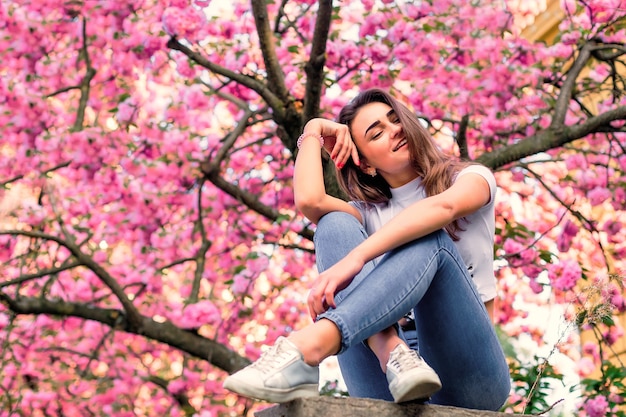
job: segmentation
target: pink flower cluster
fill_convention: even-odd
[[[583,406],[585,412],[588,417],[605,417],[608,410],[609,405],[607,399],[601,395],[596,396],[596,397],[586,400]]]
[[[577,261],[567,259],[554,264],[550,264],[547,266],[549,279],[553,287],[558,290],[565,291],[571,290],[582,276],[582,269]]]
[[[221,313],[214,303],[208,300],[203,300],[193,304],[189,304],[183,311],[182,320],[182,326],[185,328],[198,328],[206,324],[217,324],[221,319]]]
[[[563,226],[562,232],[557,238],[557,247],[560,252],[567,252],[570,250],[574,237],[578,234],[579,228],[577,224],[570,220],[567,220]]]
[[[206,18],[202,11],[192,7],[169,7],[163,11],[162,17],[164,30],[171,36],[174,36],[194,42],[202,39],[204,35],[202,31],[207,23]]]

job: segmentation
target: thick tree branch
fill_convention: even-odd
[[[255,24],[267,75],[267,85],[274,95],[275,94],[282,103],[288,102],[290,95],[289,91],[285,85],[284,74],[275,50],[274,33],[272,32],[266,4],[266,0],[251,0],[252,12],[255,20]]]
[[[262,82],[249,76],[230,70],[215,64],[199,53],[182,44],[175,38],[170,38],[166,45],[171,49],[179,51],[201,66],[217,74],[222,75],[242,85],[251,89],[260,95],[267,104],[271,106],[279,119],[284,112],[283,107],[283,102]]]
[[[464,160],[468,160],[470,159],[469,155],[469,151],[467,143],[467,130],[469,123],[469,117],[466,113],[461,119],[458,130],[456,140],[459,150],[460,158]]]
[[[593,41],[589,41],[583,45],[572,66],[567,73],[565,81],[561,87],[561,90],[556,102],[555,109],[551,124],[552,128],[557,129],[564,125],[565,120],[569,105],[574,93],[576,82],[583,68],[585,67],[591,56],[591,51],[597,44]]]
[[[184,411],[186,415],[190,416],[197,415],[197,410],[193,408],[189,401],[189,398],[186,392],[174,393],[170,393],[168,389],[169,382],[163,378],[153,375],[147,377],[148,381],[153,383],[161,388],[166,392],[171,395],[174,399],[181,407]]]
[[[268,219],[273,221],[277,221],[280,215],[279,211],[271,207],[262,204],[255,195],[239,188],[221,177],[218,173],[214,172],[206,173],[205,174],[209,180],[217,187],[242,203],[252,210],[262,215]],[[309,229],[304,229],[298,234],[307,239],[312,240],[313,236],[313,232]]]
[[[57,165],[53,167],[42,172],[42,176],[45,176],[50,173],[56,170],[66,167],[70,165],[71,161],[67,161]],[[0,182],[0,188],[3,188],[9,184],[20,180],[24,178],[24,175],[19,175],[2,182]]]
[[[248,125],[247,122],[255,113],[247,109],[245,113],[236,126],[225,138],[221,147],[213,158],[204,160],[200,165],[201,170],[207,179],[217,187],[231,196],[241,202],[254,211],[264,216],[271,221],[277,221],[279,217],[280,213],[273,208],[265,205],[260,202],[258,197],[238,187],[227,181],[220,175],[221,169],[221,164],[228,154],[238,137],[243,134]],[[313,234],[310,229],[305,229],[298,234],[312,241]]]
[[[35,279],[50,275],[54,275],[64,271],[72,269],[79,266],[83,266],[84,264],[78,262],[74,262],[55,268],[42,270],[37,273],[24,275],[10,281],[0,282],[0,289],[10,286],[19,284]]]
[[[202,193],[204,182],[205,184],[205,179],[203,177],[198,188],[197,201],[197,209],[198,215],[196,222],[200,236],[201,242],[200,248],[198,250],[195,255],[195,259],[196,267],[194,273],[194,277],[192,285],[192,289],[189,298],[189,302],[196,303],[199,298],[200,288],[202,277],[206,263],[206,255],[212,244],[211,240],[209,240],[204,227],[203,218]]]
[[[83,129],[84,118],[90,91],[90,83],[97,71],[92,67],[89,55],[86,28],[86,18],[83,18],[82,27],[82,33],[83,43],[81,51],[81,54],[85,62],[86,68],[86,73],[79,86],[81,94],[77,111],[77,116],[71,130],[74,131],[79,131]]]
[[[324,67],[326,60],[326,46],[332,20],[332,0],[318,0],[318,10],[312,42],[310,57],[304,69],[307,76],[303,113],[304,123],[312,118],[316,117],[319,113],[324,77]]]
[[[532,136],[526,138],[518,142],[482,155],[475,160],[489,167],[494,170],[515,161],[517,161],[526,157],[557,148],[573,141],[594,133],[612,131],[616,130],[610,127],[610,122],[620,120],[626,119],[626,106],[622,106],[613,109],[594,117],[589,118],[584,122],[577,125],[557,128],[551,127]]]
[[[626,55],[626,46],[622,44],[610,43],[603,43],[598,45],[592,49],[592,53],[593,57],[601,61],[608,62],[614,61],[622,56]]]
[[[77,262],[89,269],[113,292],[123,306],[131,322],[140,323],[140,315],[138,311],[119,284],[101,265],[94,261],[92,257],[82,252],[78,246],[74,243],[49,234],[36,231],[14,230],[2,230],[0,235],[22,236],[50,241],[54,242],[69,250],[72,255],[76,258]]]
[[[204,174],[215,172],[219,172],[221,163],[225,160],[229,152],[236,141],[245,131],[248,126],[248,121],[253,115],[255,113],[247,109],[233,130],[228,133],[222,142],[222,145],[215,156],[207,158],[201,165],[201,168]]]
[[[200,359],[208,360],[213,365],[230,373],[234,372],[249,364],[249,360],[231,351],[221,344],[217,342],[180,328],[168,321],[158,322],[146,316],[138,315],[138,320],[129,320],[121,310],[100,308],[86,305],[82,303],[73,303],[61,301],[53,301],[41,298],[21,297],[14,299],[0,291],[0,301],[16,314],[46,314],[63,317],[77,317],[102,323],[117,330],[139,335],[181,350]]]

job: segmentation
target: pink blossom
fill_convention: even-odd
[[[588,165],[587,161],[584,155],[580,153],[576,153],[569,156],[565,159],[565,165],[568,170],[583,169],[587,169]]]
[[[518,254],[522,252],[525,248],[526,247],[519,242],[513,239],[508,238],[504,243],[503,247],[506,253],[509,254]]]
[[[572,237],[576,236],[579,230],[579,229],[578,225],[570,220],[567,220],[564,225],[563,228],[563,233],[567,235]]]
[[[524,181],[526,177],[525,172],[521,169],[514,169],[512,172],[512,180],[518,182],[524,182]]]
[[[602,395],[598,395],[597,397],[586,400],[583,407],[587,413],[589,417],[605,417],[608,409],[608,402],[606,398]]]
[[[240,295],[245,294],[248,290],[250,284],[250,280],[247,276],[240,274],[236,274],[233,279],[233,283],[231,286],[231,291],[235,294]]]
[[[209,101],[203,87],[199,84],[194,84],[186,89],[185,95],[184,99],[186,104],[189,109],[200,110],[207,110],[209,106]]]
[[[523,262],[527,263],[531,263],[535,261],[536,260],[538,256],[537,251],[533,248],[526,248],[528,249],[524,249],[521,253],[520,256]]]
[[[170,7],[183,8],[185,8],[189,6],[190,4],[190,0],[169,0],[169,2],[168,2]]]
[[[197,328],[207,324],[215,324],[221,320],[220,310],[216,307],[214,303],[208,300],[203,300],[196,303],[188,305],[183,312],[182,323],[185,328]]]
[[[616,210],[622,210],[626,209],[626,191],[623,187],[619,187],[614,190],[614,192],[613,197],[611,201],[611,203],[612,207]]]
[[[10,322],[8,315],[4,314],[5,313],[0,313],[0,331],[4,330],[7,327]]]
[[[586,377],[588,376],[595,371],[596,367],[595,363],[594,362],[591,358],[587,357],[582,357],[578,363],[577,370],[579,376],[582,377]]]
[[[192,7],[168,7],[163,13],[163,26],[166,32],[171,36],[177,36],[192,41],[198,40],[200,30],[206,23],[206,16],[199,10]]]
[[[612,345],[618,341],[624,334],[624,332],[622,328],[617,325],[615,325],[610,327],[607,331],[603,333],[604,338],[609,345]]]
[[[248,269],[255,275],[267,269],[269,265],[269,260],[267,256],[259,255],[247,262]]]
[[[612,199],[612,192],[604,187],[596,187],[587,193],[587,197],[589,198],[591,205],[595,206],[599,205],[608,200]]]
[[[525,265],[521,267],[522,272],[528,277],[532,279],[536,278],[538,277],[540,273],[544,271],[544,269],[542,266],[531,264],[527,265]]]
[[[618,292],[611,295],[609,300],[612,305],[621,313],[623,313],[626,309],[626,302],[624,297],[623,294],[622,294]]]
[[[608,400],[616,404],[623,404],[625,401],[626,400],[624,396],[619,395],[618,393],[612,392],[611,392],[608,397]]]
[[[183,379],[179,378],[174,380],[170,382],[167,386],[168,391],[173,394],[176,395],[180,394],[185,391],[186,387],[186,383]]]
[[[622,226],[623,226],[622,222],[612,219],[608,219],[601,228],[607,233],[608,240],[613,243],[617,243],[622,240],[617,236],[622,230]]]
[[[565,234],[561,234],[563,235],[558,236],[556,241],[557,245],[557,249],[561,252],[567,252],[570,250],[572,242],[572,238]]]
[[[559,290],[566,291],[572,289],[576,284],[582,275],[582,271],[578,262],[571,260],[565,260],[555,264],[548,264],[548,276],[553,287]]]
[[[529,285],[531,289],[535,294],[539,294],[543,292],[544,288],[545,287],[541,284],[536,281],[538,280],[532,279],[531,279],[529,283]]]
[[[134,115],[137,110],[137,106],[127,100],[118,105],[118,110],[116,116],[119,123],[125,124],[131,122]]]
[[[585,342],[583,346],[583,352],[588,355],[591,355],[595,362],[599,360],[599,348],[597,344],[598,343],[590,342]]]

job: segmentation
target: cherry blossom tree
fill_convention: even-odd
[[[554,45],[525,41],[516,25],[541,11],[542,2],[431,0],[292,1],[150,0],[8,0],[0,2],[2,43],[0,79],[0,185],[0,416],[245,415],[262,406],[223,391],[222,378],[258,357],[261,346],[307,322],[304,299],[314,272],[312,244],[313,226],[294,209],[291,182],[296,140],[305,122],[315,116],[331,117],[362,88],[385,87],[415,110],[447,151],[493,168],[499,183],[495,264],[499,281],[497,324],[506,335],[528,335],[541,346],[544,329],[526,319],[530,305],[560,304],[573,327],[555,347],[577,361],[581,381],[580,414],[592,416],[618,414],[624,398],[624,366],[613,359],[623,332],[618,316],[626,309],[623,294],[626,195],[625,2],[618,0],[563,1],[564,16]],[[546,359],[530,378],[513,354],[510,362],[517,385],[507,410],[523,412],[547,406],[540,379],[561,375]],[[340,196],[331,164],[325,159],[328,191]],[[593,336],[582,348],[579,329]]]

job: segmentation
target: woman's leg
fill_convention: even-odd
[[[443,384],[442,390],[433,396],[432,402],[463,407],[494,410],[500,407],[507,398],[510,386],[508,368],[490,320],[454,244],[445,232],[440,231],[405,245],[387,254],[376,266],[350,285],[335,309],[331,309],[320,316],[335,323],[341,333],[342,343],[341,357],[372,335],[396,323],[406,312],[415,307],[421,354],[440,376]],[[374,356],[366,363],[342,360],[347,366],[341,367],[345,380],[358,379],[363,370],[380,369]],[[385,383],[384,379],[377,378],[363,383]],[[347,236],[346,232],[337,231],[341,237]],[[362,355],[361,360],[368,360]]]
[[[329,268],[344,257],[355,247],[369,237],[358,220],[349,214],[340,212],[332,212],[322,217],[318,223],[314,237],[317,267],[320,272]],[[342,374],[350,395],[355,397],[381,399],[393,401],[385,375],[382,371],[378,359],[364,341],[354,345],[338,356],[338,360]],[[375,266],[375,262],[369,262],[346,289],[340,292],[335,298],[337,303],[341,302],[351,291]]]

